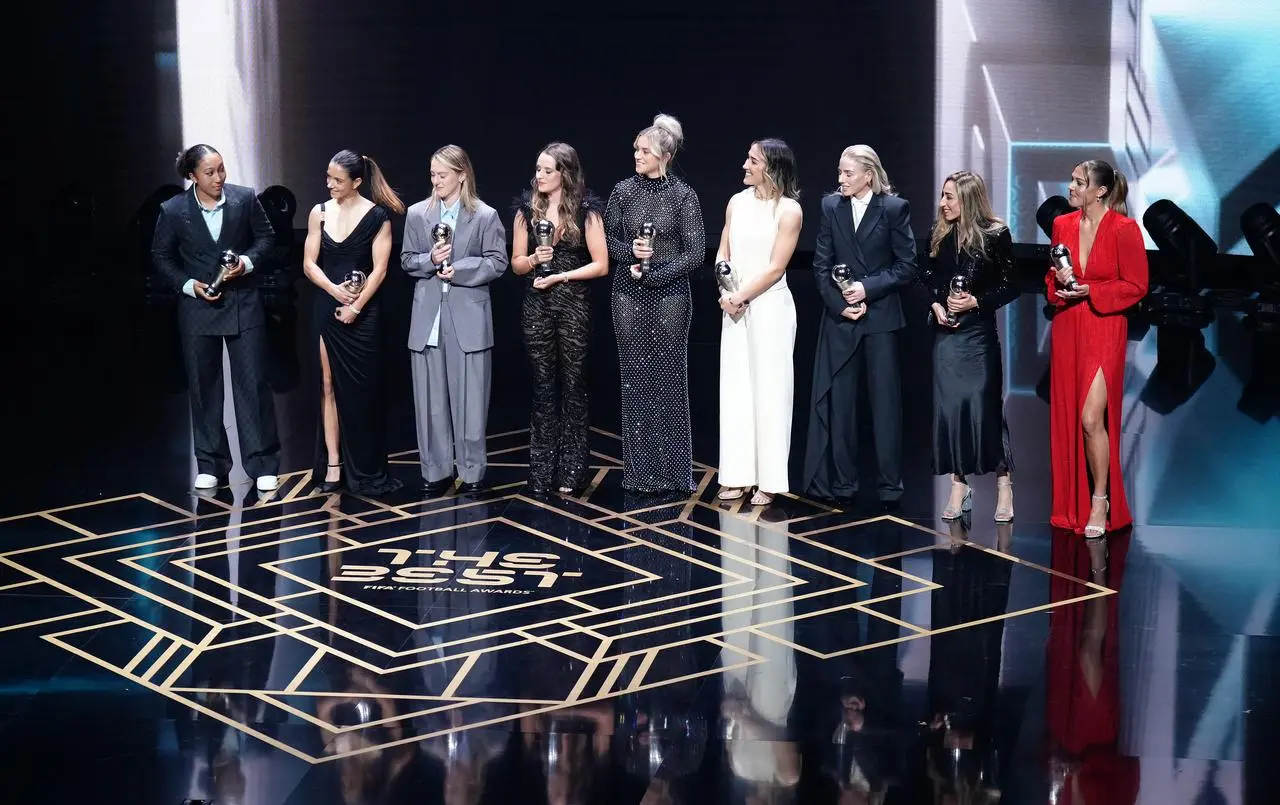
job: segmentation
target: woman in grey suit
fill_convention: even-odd
[[[501,276],[508,266],[504,228],[495,210],[482,202],[476,194],[474,169],[465,150],[450,144],[435,152],[430,163],[433,194],[408,208],[401,257],[402,268],[415,279],[409,340],[418,441],[425,493],[439,496],[451,486],[456,467],[460,494],[479,492],[486,467],[486,425],[491,383],[493,333],[489,283]]]

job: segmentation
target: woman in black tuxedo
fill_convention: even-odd
[[[997,472],[996,522],[1013,520],[1012,461],[1008,427],[1003,413],[1002,358],[994,312],[1020,295],[1012,280],[1015,265],[1009,228],[993,214],[983,178],[968,171],[958,171],[945,179],[939,205],[939,215],[931,237],[930,257],[923,279],[931,304],[931,322],[934,326],[934,424],[933,473],[952,475],[951,495],[941,515],[943,519],[955,519],[971,509],[972,491],[967,482],[968,476]],[[964,277],[964,291],[950,288],[956,277]]]
[[[845,502],[857,493],[857,398],[864,371],[867,378],[879,474],[878,495],[885,508],[895,508],[904,492],[901,477],[902,411],[898,332],[906,325],[898,291],[912,284],[916,276],[915,248],[908,201],[895,195],[877,153],[867,145],[847,147],[839,161],[839,191],[823,199],[813,265],[823,306],[814,365],[811,408],[802,487],[810,497]],[[832,280],[832,266],[847,264],[855,281],[843,292]]]
[[[222,353],[224,342],[229,356],[232,391],[243,468],[262,492],[276,489],[280,451],[273,397],[267,381],[265,315],[260,291],[248,276],[274,243],[274,230],[253,189],[226,183],[226,171],[221,155],[211,146],[200,143],[179,154],[176,167],[180,177],[193,183],[188,191],[162,203],[153,238],[152,257],[155,269],[179,291],[178,322],[188,382],[197,470],[196,489],[213,489],[230,474],[232,459],[223,419],[223,386]],[[234,252],[238,259],[215,296],[208,290],[220,271],[219,260],[224,251]]]

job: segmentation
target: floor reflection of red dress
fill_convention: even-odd
[[[1101,546],[1090,546],[1069,530],[1054,528],[1052,544],[1052,569],[1076,579],[1089,580],[1115,590],[1116,594],[1054,609],[1051,615],[1047,663],[1047,717],[1052,753],[1050,802],[1059,805],[1130,805],[1137,800],[1140,773],[1137,758],[1122,756],[1117,745],[1121,712],[1119,664],[1118,594],[1125,566],[1131,533],[1128,529],[1109,536],[1109,556],[1104,560]],[[1051,601],[1064,601],[1084,593],[1079,583],[1055,576],[1051,578]]]

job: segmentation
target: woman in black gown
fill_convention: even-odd
[[[614,272],[612,310],[620,361],[624,473],[623,489],[640,494],[692,493],[692,450],[688,386],[688,340],[691,317],[691,296],[688,275],[706,260],[705,233],[698,195],[683,181],[668,174],[669,165],[682,140],[682,127],[674,117],[659,114],[651,126],[640,132],[634,143],[635,175],[616,184],[606,205],[605,224],[610,259],[625,269]],[[638,235],[642,223],[654,223],[656,231],[651,249]],[[650,263],[647,270],[640,270],[645,259]]]
[[[584,373],[591,328],[590,299],[587,281],[608,273],[608,260],[600,200],[586,189],[580,161],[575,149],[564,143],[551,143],[539,153],[531,189],[518,200],[514,217],[511,266],[517,275],[534,274],[522,309],[522,324],[534,380],[530,443],[530,492],[536,495],[548,494],[554,482],[561,493],[579,493],[586,487],[588,467],[588,399]],[[535,226],[542,220],[551,222],[553,245],[540,246]]]
[[[1003,412],[1002,361],[995,312],[1020,294],[1012,281],[1014,261],[1010,231],[992,212],[983,178],[965,170],[946,178],[931,240],[930,257],[922,277],[931,302],[931,322],[934,326],[934,402],[933,473],[952,475],[952,488],[942,519],[955,519],[971,509],[972,493],[966,477],[997,472],[996,522],[1013,520],[1012,473],[1013,463],[1007,424]],[[953,280],[963,276],[967,291],[952,290]]]
[[[344,487],[355,494],[382,495],[398,489],[402,483],[388,474],[385,428],[386,402],[383,389],[379,303],[376,294],[385,277],[392,244],[388,209],[402,215],[405,206],[386,182],[374,159],[345,149],[334,156],[328,166],[326,183],[332,200],[315,206],[310,213],[304,252],[304,272],[322,293],[315,293],[310,340],[318,348],[321,412],[312,476],[321,492],[332,492]],[[361,187],[368,187],[372,201],[360,194]]]

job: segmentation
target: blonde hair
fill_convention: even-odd
[[[460,200],[464,209],[474,213],[480,203],[475,184],[475,173],[470,159],[465,150],[458,146],[450,144],[441,148],[434,153],[431,160],[439,162],[450,169],[463,174],[460,192]],[[428,207],[434,206],[438,200],[433,192]]]
[[[682,144],[684,139],[682,124],[674,116],[659,113],[653,120],[651,125],[639,132],[638,137],[646,139],[649,143],[651,148],[660,159],[660,165],[661,175],[665,177],[668,165]]]
[[[950,222],[940,214],[933,228],[930,246],[930,256],[936,257],[943,242],[954,229],[958,231],[957,250],[985,256],[986,252],[985,236],[998,233],[1006,224],[995,216],[991,206],[985,182],[981,176],[965,169],[951,174],[944,181],[943,185],[950,181],[955,184],[957,197],[960,204],[960,215],[957,222]]]
[[[859,144],[848,147],[842,152],[841,159],[852,159],[865,170],[871,171],[872,175],[871,189],[874,194],[894,194],[894,189],[876,151],[868,145]]]

